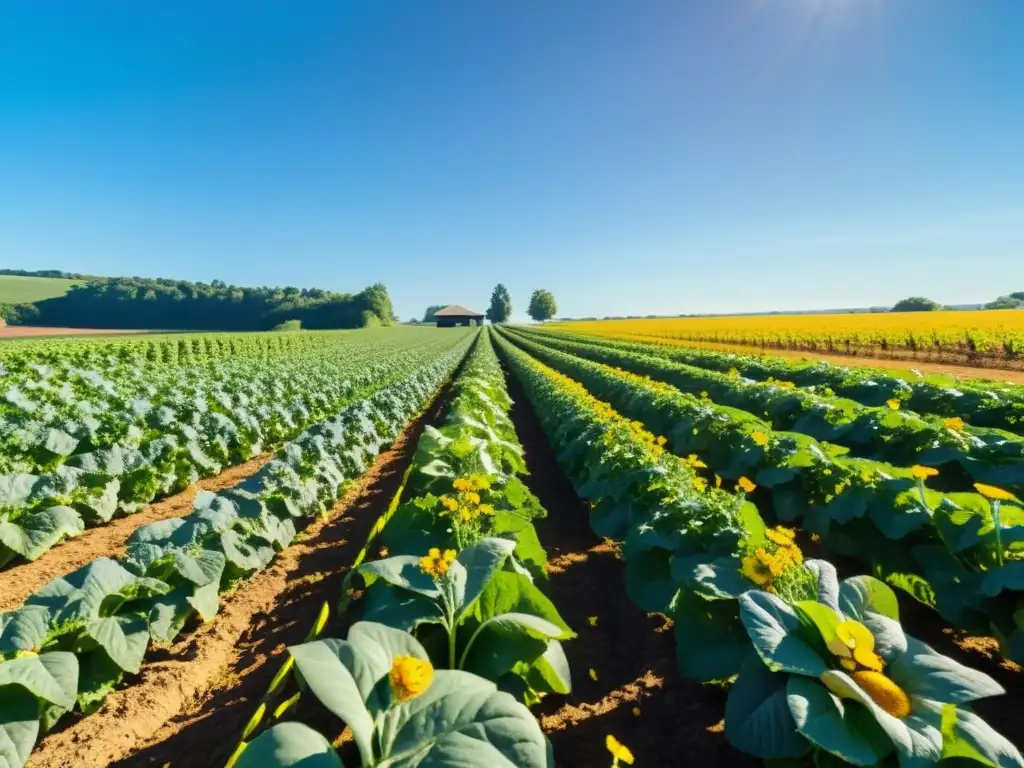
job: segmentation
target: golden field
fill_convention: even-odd
[[[571,332],[627,339],[714,343],[843,354],[878,354],[913,357],[918,355],[965,359],[983,364],[1024,360],[1024,310],[980,310],[890,313],[774,315],[613,320],[563,323],[552,326]]]

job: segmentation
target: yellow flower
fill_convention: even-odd
[[[887,401],[888,407],[893,410],[898,410],[900,407],[900,401],[894,398]]]
[[[963,419],[959,417],[945,418],[944,424],[947,429],[957,432],[961,431],[965,428],[965,423]]]
[[[742,575],[755,584],[759,586],[764,586],[768,585],[772,582],[773,578],[771,571],[756,555],[747,555],[743,560],[741,570]]]
[[[378,554],[380,558],[387,558],[389,554],[389,549],[385,546],[380,546]]]
[[[758,432],[751,433],[751,438],[757,445],[762,447],[767,445],[769,443],[769,439],[767,435],[762,432]]]
[[[707,391],[702,391],[699,396],[703,399],[708,399],[709,395]]]
[[[588,622],[591,627],[596,627],[598,622],[598,617],[596,616],[592,616],[588,617]]]
[[[469,491],[473,490],[473,484],[471,479],[467,478],[458,478],[453,481],[453,488],[458,491]]]
[[[982,495],[989,500],[1002,501],[1010,501],[1017,500],[1015,496],[1007,491],[997,487],[980,483],[975,483],[974,488]]]
[[[399,701],[407,701],[423,693],[431,683],[433,675],[433,668],[430,662],[407,656],[396,656],[390,672],[390,684],[392,696]]]
[[[828,640],[826,644],[829,651],[839,658],[842,666],[848,670],[855,669],[857,665],[879,673],[884,667],[884,662],[874,651],[874,638],[869,629],[859,622],[852,620],[847,620],[840,623],[836,628],[836,637]]]
[[[741,477],[737,482],[737,486],[746,493],[752,493],[756,489],[757,485],[745,477]]]
[[[803,561],[803,554],[799,547],[794,544],[791,544],[783,550],[779,550],[785,552],[787,557],[797,566],[802,565]]]
[[[911,702],[908,695],[894,682],[879,671],[867,670],[853,672],[852,677],[868,695],[876,705],[894,717],[899,718],[906,718],[911,712]]]
[[[715,487],[717,488],[721,488],[722,483],[722,479],[717,473],[714,477],[715,481]]]
[[[444,575],[448,572],[451,562],[453,562],[456,556],[455,550],[449,549],[442,554],[439,548],[430,548],[427,555],[419,558],[419,566],[422,572],[436,579]]]
[[[492,515],[495,513],[493,506],[489,504],[479,504],[478,510],[481,514]]]
[[[632,765],[634,762],[634,756],[628,748],[611,735],[606,735],[606,747],[616,762],[621,761],[627,765]]]
[[[596,681],[598,680],[598,676],[596,670],[592,668],[591,667],[588,671],[589,676],[592,681]]]
[[[468,502],[479,506],[481,500],[479,494],[474,491],[462,492],[462,497]]]
[[[639,707],[635,706],[634,706],[631,711],[634,717],[640,717],[641,715],[641,711]]]
[[[930,477],[937,476],[940,472],[936,469],[919,465],[914,465],[911,470],[913,477],[919,480],[925,480]]]
[[[659,436],[656,441],[657,445],[659,446],[663,446],[667,443],[667,438],[663,436]]]
[[[703,469],[708,467],[696,454],[691,454],[685,458],[684,461],[691,469]]]
[[[440,500],[442,506],[450,512],[455,512],[458,508],[458,504],[457,500],[451,497],[447,496],[442,496]]]
[[[768,540],[780,546],[786,547],[792,545],[795,540],[795,530],[781,526],[765,530],[765,535]]]

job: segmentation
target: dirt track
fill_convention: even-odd
[[[7,339],[28,338],[54,336],[58,337],[65,336],[119,335],[136,335],[149,333],[153,331],[142,330],[98,329],[30,326],[14,326],[0,325],[0,340]]]

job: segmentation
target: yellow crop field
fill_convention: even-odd
[[[559,324],[560,328],[579,333],[640,340],[689,341],[841,354],[880,354],[911,357],[920,355],[969,361],[978,364],[995,364],[1024,360],[1024,310],[984,310],[887,313],[735,316],[590,321]]]

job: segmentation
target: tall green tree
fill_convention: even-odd
[[[495,324],[507,322],[511,315],[512,311],[512,305],[509,292],[503,284],[499,283],[494,289],[490,300],[490,304],[486,312],[486,318]]]
[[[557,306],[553,294],[547,290],[539,289],[534,291],[531,297],[528,309],[528,313],[531,318],[539,322],[543,322],[552,318],[557,311]]]
[[[436,322],[436,312],[448,306],[447,304],[442,304],[438,305],[430,305],[426,310],[422,322],[425,323],[431,323]]]
[[[911,297],[900,300],[890,311],[897,312],[926,311],[936,311],[941,309],[941,305],[930,299],[923,297]]]

